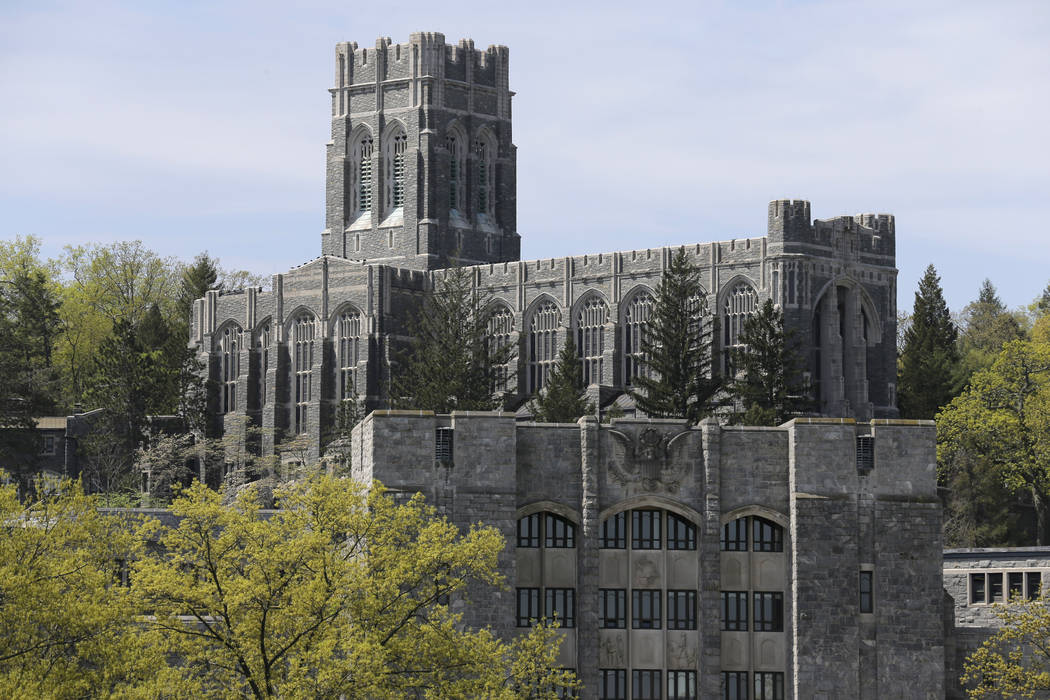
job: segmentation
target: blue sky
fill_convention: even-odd
[[[1050,201],[1050,2],[604,2],[592,5],[558,2],[460,4],[403,2],[63,2],[4,0],[0,11],[0,239],[34,233],[53,256],[66,244],[139,238],[156,251],[186,259],[205,249],[227,266],[274,274],[318,255],[323,224],[323,176],[334,43],[343,40],[370,47],[380,35],[404,42],[411,31],[441,31],[451,43],[468,36],[481,48],[494,43],[509,45],[518,164],[518,218],[523,258],[535,258],[764,235],[768,199],[806,198],[816,218],[872,211],[896,214],[900,306],[909,310],[919,276],[933,261],[954,311],[975,297],[982,278],[990,277],[1008,306],[1027,304],[1050,282],[1050,243],[1045,224]]]

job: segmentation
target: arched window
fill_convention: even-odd
[[[259,355],[259,366],[260,370],[259,377],[259,405],[262,406],[266,404],[267,398],[267,374],[269,366],[269,351],[271,334],[269,322],[261,326],[257,336],[257,348]]]
[[[560,325],[560,311],[554,302],[548,300],[537,307],[531,318],[528,342],[528,393],[533,394],[541,390],[546,382],[558,354],[557,339],[557,330]]]
[[[565,587],[564,582],[559,582],[558,587],[547,585],[549,580],[536,580],[532,584],[545,584],[517,588],[517,627],[528,627],[544,616],[548,621],[556,617],[563,628],[575,628],[575,587]],[[531,514],[518,519],[517,548],[570,549],[576,546],[576,524],[565,517],[549,512]]]
[[[237,411],[237,379],[239,375],[239,339],[240,331],[236,328],[226,327],[220,340],[222,385],[221,413],[227,413]]]
[[[783,552],[783,528],[770,520],[757,516],[750,516],[738,518],[725,524],[721,536],[720,547],[722,551]]]
[[[404,206],[405,196],[405,180],[407,141],[407,137],[403,129],[399,128],[387,136],[386,153],[386,175],[387,185],[386,190],[387,198],[386,205],[388,209],[396,209]]]
[[[585,384],[591,384],[600,383],[602,376],[604,348],[604,327],[608,320],[608,308],[602,299],[596,296],[592,296],[579,309],[576,316],[576,342],[577,352],[581,362],[583,380]]]
[[[493,353],[499,352],[511,345],[514,328],[514,317],[510,309],[505,306],[501,306],[489,315],[487,323],[488,342]],[[492,390],[494,394],[511,391],[510,357],[505,357],[506,361],[499,364],[494,367]]]
[[[364,133],[355,138],[352,155],[353,179],[352,189],[353,195],[353,212],[356,214],[370,210],[372,204],[373,166],[372,168],[373,140],[370,134]]]
[[[337,326],[339,374],[338,385],[339,399],[344,401],[354,399],[357,393],[357,368],[359,360],[361,335],[361,314],[355,310],[347,310],[338,317]]]
[[[463,162],[464,142],[462,137],[457,132],[451,132],[446,139],[446,146],[449,153],[449,169],[448,173],[449,189],[449,207],[452,212],[460,212],[463,208],[464,184],[462,180],[464,171]]]
[[[493,194],[495,174],[494,160],[495,156],[495,146],[485,134],[479,136],[474,145],[476,160],[477,212],[484,215],[491,215],[494,209]]]
[[[654,304],[654,298],[649,292],[640,292],[631,299],[626,306],[622,325],[623,331],[624,383],[630,387],[634,378],[640,376],[648,376],[642,346],[648,323]]]
[[[731,366],[732,350],[741,347],[739,339],[747,317],[753,314],[756,310],[757,298],[755,291],[749,284],[742,282],[734,286],[724,299],[722,312],[723,348],[723,370],[727,375],[732,373]]]
[[[307,431],[308,406],[312,398],[312,371],[314,352],[314,342],[315,326],[313,318],[309,313],[303,313],[294,320],[293,331],[293,365],[295,376],[295,433],[302,433]]]

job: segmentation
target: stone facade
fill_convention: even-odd
[[[719,698],[731,673],[753,690],[758,679],[783,686],[785,698],[944,698],[944,672],[940,524],[932,422],[803,418],[776,428],[731,428],[709,421],[691,429],[677,421],[617,420],[606,426],[589,417],[576,424],[525,424],[508,414],[462,412],[446,416],[404,411],[375,411],[354,430],[352,472],[360,480],[378,479],[394,491],[420,492],[462,527],[479,520],[499,528],[510,544],[500,566],[513,590],[475,594],[463,611],[470,623],[490,625],[505,638],[527,622],[519,618],[558,612],[565,622],[562,664],[577,668],[586,688],[581,697],[596,698],[611,672],[621,671],[629,688],[637,672],[658,672],[665,698],[671,677],[696,683],[699,698]],[[727,620],[725,595],[746,602],[744,619]],[[873,583],[870,611],[860,601],[862,571]],[[871,461],[858,460],[858,438],[873,448]],[[663,612],[642,609],[657,600]],[[771,616],[759,614],[773,600]],[[539,609],[528,607],[533,594]]]

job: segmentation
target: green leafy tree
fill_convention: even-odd
[[[320,474],[283,487],[277,493],[280,510],[263,518],[252,490],[243,491],[232,506],[223,506],[219,494],[198,484],[185,491],[171,506],[180,524],[157,531],[164,553],[147,552],[135,565],[133,579],[155,615],[147,633],[155,649],[176,662],[184,692],[197,696],[406,698],[411,697],[554,698],[556,686],[573,686],[572,675],[551,668],[557,641],[541,628],[532,644],[505,645],[486,630],[470,630],[448,606],[448,598],[465,595],[469,585],[501,585],[496,562],[505,543],[496,529],[476,526],[464,533],[426,506],[418,494],[400,505],[377,484],[368,490],[350,481]]]
[[[739,340],[740,348],[733,351],[732,364],[736,375],[728,379],[726,388],[736,405],[733,421],[747,425],[778,425],[801,413],[811,409],[812,403],[802,369],[802,360],[798,351],[798,344],[791,333],[785,331],[782,312],[769,299],[756,312],[745,320]]]
[[[957,332],[943,295],[939,278],[933,265],[929,264],[916,292],[911,324],[905,333],[903,350],[899,359],[898,399],[901,416],[907,418],[932,419],[940,407],[945,405],[954,397],[958,370],[958,357],[956,348]]]
[[[114,324],[113,333],[100,346],[96,352],[94,368],[87,399],[92,405],[106,409],[105,428],[101,431],[111,438],[124,444],[130,454],[143,440],[148,408],[151,401],[156,368],[155,357],[143,347],[137,329],[129,321],[119,320]]]
[[[566,333],[565,341],[555,364],[542,390],[530,403],[530,410],[538,422],[574,422],[584,415],[594,413],[594,404],[587,401],[583,392],[583,378],[581,365],[571,333]]]
[[[722,384],[712,366],[711,347],[712,334],[710,324],[702,314],[704,300],[699,271],[688,260],[681,249],[673,257],[658,286],[654,306],[641,344],[646,372],[632,379],[635,389],[630,392],[640,409],[654,418],[680,418],[695,424],[713,410],[715,396]]]
[[[961,681],[967,688],[968,697],[972,699],[1027,698],[1046,697],[1050,689],[1050,600],[1043,596],[1035,600],[1013,601],[1007,605],[998,607],[993,611],[1000,621],[997,631],[965,660]]]
[[[489,341],[488,318],[483,312],[487,300],[477,295],[469,271],[458,265],[435,274],[435,287],[425,298],[420,311],[409,324],[410,344],[407,350],[400,354],[394,377],[395,404],[400,407],[448,413],[454,410],[493,410],[501,405],[502,397],[494,390],[500,382],[500,368],[512,363],[513,347]]]
[[[975,371],[991,366],[1005,343],[1023,338],[1025,334],[1016,317],[1008,311],[999,297],[995,288],[989,280],[984,279],[977,299],[964,308],[961,319],[962,329],[959,344],[963,384]]]

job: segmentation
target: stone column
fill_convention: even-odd
[[[825,294],[820,303],[821,325],[821,412],[831,416],[843,416],[845,411],[845,400],[842,367],[842,349],[843,339],[840,334],[837,288],[831,288]]]
[[[599,454],[599,424],[594,416],[585,416],[579,419],[581,447],[581,513],[580,534],[577,544],[577,656],[579,677],[586,688],[596,690],[598,686],[599,621],[598,616],[598,544],[600,521],[599,479],[600,475]]]

